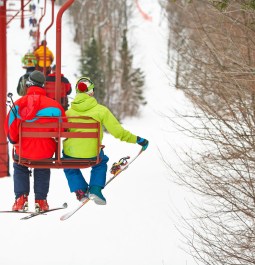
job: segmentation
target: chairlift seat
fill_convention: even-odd
[[[52,122],[40,123],[21,121],[19,128],[19,142],[15,145],[19,145],[20,154],[19,156],[15,155],[15,146],[13,149],[12,156],[14,162],[27,167],[34,168],[87,168],[95,165],[100,162],[100,156],[99,158],[100,151],[103,147],[100,143],[100,123],[92,118],[90,117],[79,116],[75,117],[67,117],[72,119],[72,122],[68,121],[62,121],[66,118],[62,117],[41,117],[38,119],[45,118],[51,118],[55,120]],[[54,138],[56,142],[56,149],[54,154],[52,158],[36,160],[25,158],[22,157],[22,141],[25,137],[34,138]],[[93,138],[97,139],[97,144],[96,157],[92,159],[90,158],[62,158],[62,141],[66,138]],[[83,130],[79,132],[72,132],[68,130],[72,128],[77,128]],[[52,129],[52,131],[45,131],[45,129]],[[74,119],[80,120],[76,122],[73,122]],[[24,128],[29,129],[29,131],[23,130]],[[80,122],[81,118],[85,122]]]

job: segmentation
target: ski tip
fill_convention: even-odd
[[[62,221],[63,221],[69,218],[69,216],[70,215],[66,214],[60,217],[61,222]]]

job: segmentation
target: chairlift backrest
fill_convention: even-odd
[[[21,121],[19,129],[19,144],[20,156],[15,155],[15,151],[13,148],[13,160],[18,164],[32,168],[85,168],[90,167],[99,163],[100,161],[99,154],[102,147],[100,141],[100,123],[92,118],[88,117],[80,116],[75,117],[67,117],[72,119],[72,122],[68,121],[63,121],[67,119],[64,117],[40,117],[39,119],[47,118],[47,119],[51,118],[54,119],[53,122],[38,123],[32,122]],[[97,140],[97,148],[96,152],[97,156],[93,159],[80,159],[62,158],[62,141],[67,138],[93,138]],[[25,137],[34,138],[54,138],[57,145],[55,153],[53,157],[48,159],[33,160],[22,157],[22,141]],[[79,128],[82,130],[78,132],[70,131],[71,128]],[[73,121],[77,119],[77,123]]]

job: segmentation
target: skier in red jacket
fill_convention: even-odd
[[[45,77],[42,72],[35,70],[30,75],[26,82],[27,90],[27,94],[16,101],[15,101],[12,109],[8,114],[5,121],[5,131],[10,142],[13,144],[17,143],[19,139],[19,127],[21,120],[31,121],[35,123],[48,122],[55,122],[55,119],[39,119],[40,116],[52,117],[65,117],[65,112],[61,105],[56,101],[47,97],[44,89]],[[13,211],[28,211],[28,197],[30,189],[30,183],[29,181],[30,171],[27,167],[14,163],[14,182],[15,202],[12,208]],[[36,160],[48,158],[52,157],[56,148],[56,141],[52,138],[24,138],[22,144],[22,157]],[[34,181],[35,205],[36,211],[45,211],[49,209],[49,206],[46,199],[49,190],[50,178],[50,169],[41,168],[34,168]],[[19,156],[21,150],[16,145],[15,150],[15,155]]]

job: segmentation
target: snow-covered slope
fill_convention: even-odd
[[[90,202],[71,218],[63,222],[58,219],[66,210],[51,213],[46,216],[41,216],[25,221],[20,221],[21,214],[0,214],[1,227],[0,225],[2,247],[0,253],[0,260],[2,265],[85,265],[139,265],[189,265],[195,262],[180,249],[181,244],[180,237],[175,228],[175,217],[171,209],[176,207],[186,211],[184,201],[186,193],[169,181],[169,173],[162,162],[158,149],[167,154],[167,142],[175,142],[183,139],[169,128],[165,118],[159,114],[167,112],[169,107],[182,108],[188,104],[181,92],[175,90],[172,85],[173,76],[166,65],[166,26],[157,1],[153,0],[149,1],[144,0],[139,3],[147,13],[152,17],[152,21],[145,20],[137,10],[134,15],[131,27],[130,37],[135,54],[135,65],[140,67],[144,70],[146,77],[146,89],[145,93],[148,104],[143,109],[140,117],[125,120],[123,124],[125,128],[142,137],[147,138],[150,142],[149,148],[125,171],[104,190],[104,194],[107,200],[107,206],[98,206]],[[13,20],[8,29],[8,91],[14,93],[14,98],[17,99],[16,89],[18,78],[25,72],[21,67],[21,57],[30,48],[29,27],[27,20],[25,29],[20,29],[18,20]],[[62,71],[74,86],[79,65],[79,47],[73,41],[73,28],[67,13],[63,15],[62,52]],[[74,194],[70,193],[62,170],[52,170],[51,185],[48,200],[51,207],[56,207],[67,201],[69,208],[78,205]],[[129,155],[133,156],[140,150],[139,146],[121,142],[106,133],[104,141],[106,154],[110,157],[109,166],[123,156]],[[0,209],[11,209],[14,199],[12,177],[0,179]],[[47,37],[48,45],[55,53],[55,28],[51,28]],[[31,176],[31,193],[29,198],[30,210],[33,210],[33,180]],[[89,169],[83,171],[87,179],[89,176]],[[48,26],[46,20],[42,27]]]

